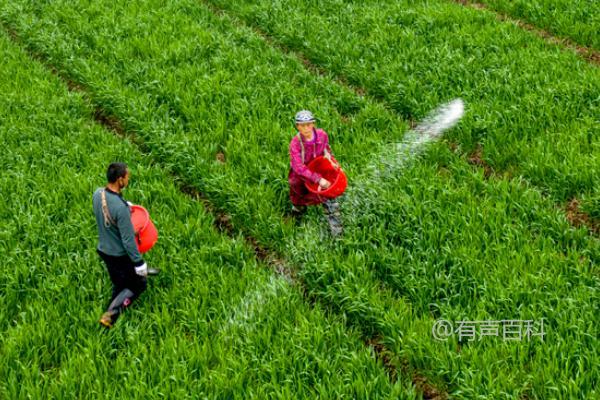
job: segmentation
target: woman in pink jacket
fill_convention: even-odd
[[[306,206],[312,205],[323,204],[331,232],[333,236],[340,236],[343,228],[340,217],[339,204],[335,199],[327,199],[308,191],[305,185],[306,181],[317,183],[325,190],[332,184],[319,174],[308,169],[307,164],[316,157],[323,156],[330,157],[334,160],[328,140],[327,134],[324,130],[315,128],[315,119],[311,111],[303,110],[296,114],[295,121],[298,132],[291,141],[289,146],[290,158],[290,169],[288,179],[290,186],[290,199],[292,203],[292,215],[299,217],[306,212]]]

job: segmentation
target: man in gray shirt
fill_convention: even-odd
[[[131,212],[128,203],[122,197],[121,191],[129,184],[129,171],[125,163],[111,163],[107,171],[107,187],[97,189],[93,195],[93,208],[98,228],[99,242],[97,249],[99,255],[105,263],[113,286],[111,301],[106,312],[102,316],[99,322],[107,328],[111,328],[123,310],[133,302],[147,287],[146,277],[149,272],[156,273],[156,269],[149,271],[136,245],[134,229],[131,220]]]

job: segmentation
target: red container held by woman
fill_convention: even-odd
[[[323,156],[321,156],[311,160],[307,166],[311,171],[319,173],[322,177],[332,184],[326,189],[322,189],[319,185],[320,184],[307,181],[305,185],[310,192],[329,198],[334,198],[340,196],[345,190],[347,186],[347,178],[344,172],[339,165],[328,158]]]

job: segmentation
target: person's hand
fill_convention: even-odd
[[[323,178],[322,177],[319,181],[319,186],[323,188],[324,189],[326,189],[330,187],[331,183],[327,180]]]
[[[129,201],[126,201],[127,205],[130,207],[134,205],[134,204]]]
[[[145,261],[142,265],[138,266],[135,267],[135,271],[137,275],[145,277],[148,275],[148,267],[146,262]]]

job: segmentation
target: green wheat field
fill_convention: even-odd
[[[571,42],[597,56],[600,46],[600,1],[488,0],[480,2],[441,0],[171,0],[0,0],[0,263],[0,399],[600,399],[600,65],[560,43]],[[144,258],[162,274],[149,278],[149,288],[108,332],[97,323],[110,297],[110,278],[96,252],[97,234],[90,196],[105,183],[105,169],[112,161],[127,161],[132,176],[124,198],[147,208],[159,232],[159,242]],[[314,207],[298,225],[288,217],[288,145],[295,132],[291,118],[300,108],[314,111],[347,175],[356,202],[341,200],[345,232],[340,240],[330,239],[320,208]],[[436,107],[458,97],[465,102],[464,118],[424,151],[386,174],[370,176],[365,172],[406,138],[406,133]],[[524,29],[517,19],[539,30]]]

